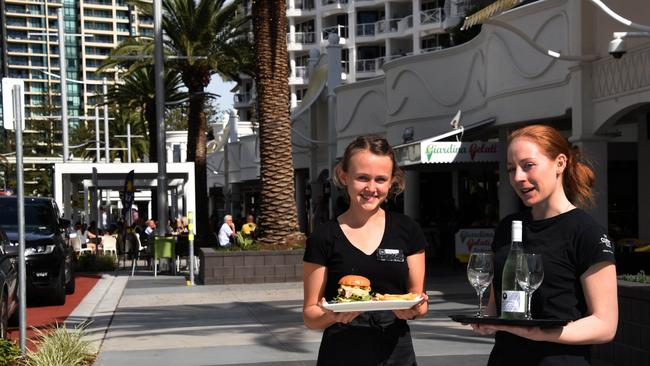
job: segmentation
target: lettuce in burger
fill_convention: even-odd
[[[340,302],[367,301],[373,300],[370,294],[371,289],[370,282],[366,277],[355,275],[346,275],[339,280],[338,296],[334,300]]]

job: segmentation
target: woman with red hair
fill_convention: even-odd
[[[495,274],[487,314],[499,316],[501,307],[501,275],[510,248],[512,220],[523,221],[523,251],[541,254],[544,268],[544,281],[533,294],[531,308],[534,319],[565,319],[572,320],[566,326],[554,328],[483,325],[473,325],[474,330],[482,334],[495,334],[495,342],[488,365],[506,365],[515,362],[522,365],[589,365],[590,345],[609,342],[615,336],[618,320],[617,283],[613,248],[605,229],[582,209],[593,204],[594,171],[582,160],[579,149],[571,147],[562,134],[552,127],[544,125],[532,125],[513,131],[508,139],[507,162],[510,184],[528,209],[504,218],[497,228],[492,246],[495,254]]]

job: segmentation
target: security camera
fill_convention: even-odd
[[[610,55],[617,59],[620,59],[626,52],[627,51],[625,42],[623,38],[614,38],[614,39],[610,41],[608,51]]]
[[[627,49],[625,42],[625,39],[630,38],[650,38],[650,32],[644,31],[640,32],[614,32],[612,41],[610,41],[608,51],[614,58],[619,59],[626,53]]]

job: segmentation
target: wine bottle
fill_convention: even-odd
[[[516,280],[516,270],[517,256],[523,253],[522,232],[522,221],[514,220],[512,223],[512,227],[511,231],[512,239],[510,250],[503,269],[502,278],[501,309],[501,318],[512,319],[522,319],[525,317],[526,301],[525,293],[518,284]]]

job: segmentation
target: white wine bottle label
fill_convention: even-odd
[[[502,312],[521,313],[525,312],[525,291],[502,291],[502,304],[501,308]]]

